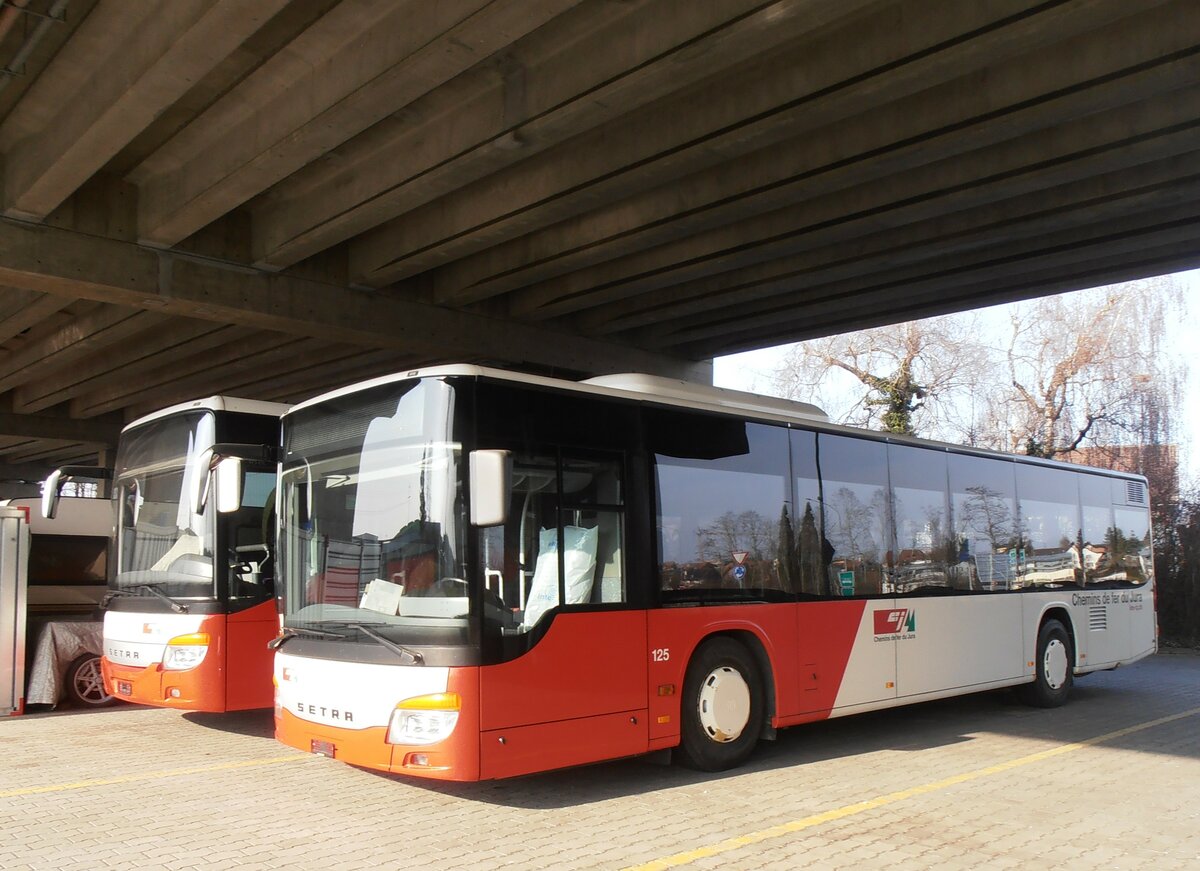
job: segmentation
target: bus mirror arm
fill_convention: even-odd
[[[54,470],[45,480],[42,491],[41,514],[45,519],[55,519],[62,486],[67,482],[78,478],[100,480],[113,480],[113,470],[106,467],[76,466],[65,466]]]
[[[242,465],[243,461],[258,464],[276,464],[278,460],[278,449],[272,445],[263,445],[228,443],[217,443],[204,451],[198,464],[201,474],[197,475],[193,485],[192,502],[193,513],[202,514],[207,503],[212,480],[216,479],[216,505],[218,513],[233,513],[241,507]]]

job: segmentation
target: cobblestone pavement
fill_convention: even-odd
[[[1200,868],[1200,655],[1172,654],[1080,680],[1069,705],[1052,711],[1026,708],[1002,691],[794,728],[761,747],[747,768],[712,776],[634,759],[492,784],[437,785],[383,776],[291,750],[271,740],[269,713],[217,716],[128,707],[93,712],[44,714],[0,720],[0,869],[193,868],[606,868],[647,867],[724,868]]]

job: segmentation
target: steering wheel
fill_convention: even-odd
[[[427,590],[426,594],[446,597],[463,596],[467,596],[469,591],[469,587],[466,580],[454,577],[447,576],[440,579]]]

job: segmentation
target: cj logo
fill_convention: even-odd
[[[916,629],[915,612],[910,609],[886,609],[874,611],[874,635],[892,635],[904,632],[915,633]]]

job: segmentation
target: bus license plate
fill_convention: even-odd
[[[132,687],[131,682],[125,681],[117,681],[117,691],[119,695],[130,696],[132,695]]]
[[[335,758],[335,754],[336,748],[333,742],[323,741],[315,739],[311,741],[311,752],[316,755],[320,755],[330,758]]]

